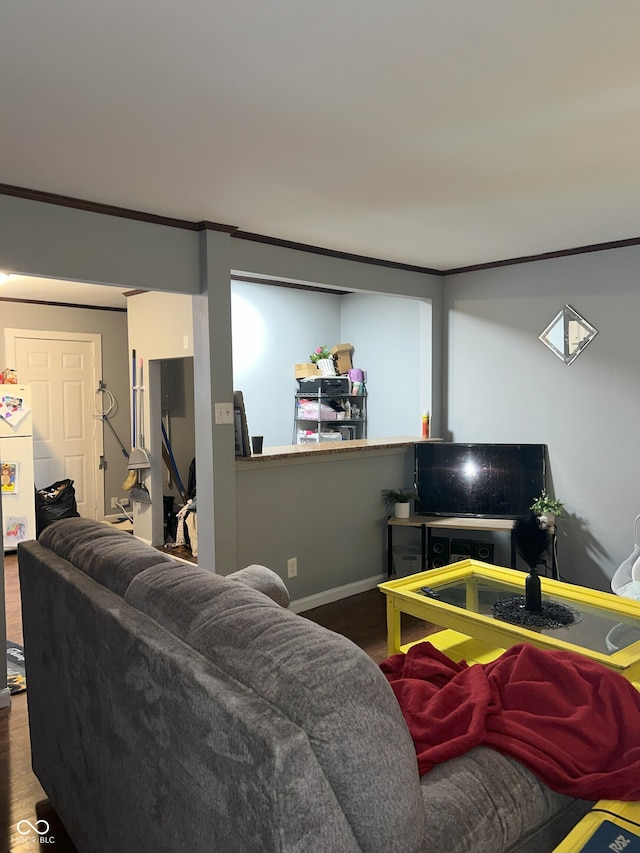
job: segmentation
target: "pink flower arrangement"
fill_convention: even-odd
[[[310,361],[314,363],[320,360],[333,359],[332,353],[328,350],[326,346],[322,346],[316,348],[314,352],[310,356]]]

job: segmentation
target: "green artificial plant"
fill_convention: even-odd
[[[564,505],[562,501],[550,497],[544,488],[541,493],[536,499],[530,508],[538,516],[551,513],[558,518],[562,517],[564,513]]]
[[[419,494],[412,488],[394,490],[390,489],[382,490],[382,494],[383,500],[386,506],[392,506],[398,503],[407,503],[413,500],[419,500]]]

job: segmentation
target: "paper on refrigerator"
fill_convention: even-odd
[[[3,394],[0,398],[0,416],[13,427],[18,426],[30,412],[30,408],[24,401],[22,397],[15,395]]]

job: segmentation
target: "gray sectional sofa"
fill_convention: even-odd
[[[287,590],[277,575],[263,567],[250,567],[225,577],[179,562],[124,533],[87,519],[64,519],[45,528],[38,542],[22,543],[19,549],[33,768],[80,853],[201,853],[294,853],[370,853],[550,851],[591,804],[552,793],[521,765],[487,748],[479,748],[419,778],[412,741],[392,691],[376,664],[353,643],[288,610]]]

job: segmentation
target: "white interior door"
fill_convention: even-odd
[[[78,512],[85,518],[100,518],[104,516],[103,473],[99,466],[102,449],[102,423],[95,418],[93,409],[94,393],[101,375],[101,335],[7,330],[7,353],[11,352],[11,337],[14,343],[14,364],[21,382],[30,384],[32,389],[34,468],[36,488],[42,488],[56,481],[68,478],[74,481]]]

